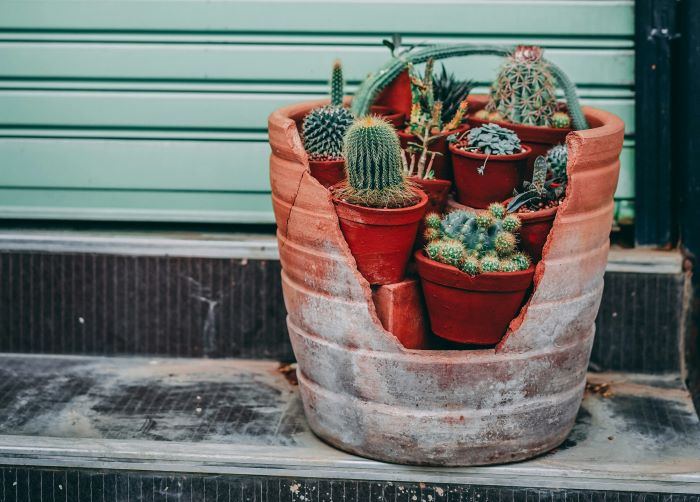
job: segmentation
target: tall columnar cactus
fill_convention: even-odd
[[[482,272],[511,272],[528,269],[531,262],[527,255],[517,251],[517,233],[521,225],[519,218],[515,215],[507,213],[504,206],[494,202],[487,210],[477,212],[466,210],[454,211],[441,218],[433,212],[425,217],[426,256],[436,261],[454,266],[471,275],[476,275]]]
[[[305,149],[312,160],[337,160],[342,158],[343,139],[346,132],[353,120],[353,114],[347,109],[342,106],[344,85],[341,62],[336,60],[333,68],[330,87],[331,104],[329,105],[315,108],[308,113],[303,122],[302,131]]]
[[[568,157],[568,153],[567,146],[563,144],[559,144],[547,151],[546,158],[547,165],[552,172],[554,177],[565,181],[567,178],[567,170],[566,172]]]
[[[355,121],[346,133],[343,152],[346,160],[347,184],[336,191],[336,195],[351,203],[371,207],[403,207],[417,203],[418,197],[407,183],[402,172],[402,156],[399,139],[393,127],[387,122],[376,116],[366,116]]]
[[[501,67],[498,75],[492,86],[490,98],[485,109],[492,114],[496,114],[500,119],[519,124],[552,127],[552,116],[557,112],[556,88],[555,79],[548,63],[542,59],[542,52],[539,47],[531,46],[518,46],[515,50],[505,61]],[[562,125],[562,120],[559,115],[557,124]]]

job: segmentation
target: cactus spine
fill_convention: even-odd
[[[340,61],[335,61],[333,68],[330,87],[331,105],[319,107],[312,109],[303,120],[302,131],[305,149],[312,160],[337,160],[342,158],[343,139],[346,132],[352,123],[354,117],[350,111],[342,106],[344,86],[342,68]]]
[[[547,165],[552,172],[554,178],[564,181],[567,181],[567,171],[568,153],[567,146],[563,144],[559,144],[547,151],[546,158]]]
[[[527,255],[517,251],[517,233],[521,224],[517,215],[507,214],[504,206],[494,202],[487,210],[477,212],[465,210],[454,211],[441,218],[433,212],[425,216],[426,255],[433,260],[456,267],[472,276],[483,272],[513,272],[527,269],[531,262]]]
[[[489,102],[485,108],[491,113],[498,113],[503,120],[519,124],[552,127],[552,116],[557,112],[557,107],[555,78],[551,71],[549,64],[542,59],[542,52],[539,47],[531,46],[518,46],[502,65],[498,75],[492,86]],[[562,123],[561,115],[557,123]]]
[[[367,116],[355,121],[346,133],[343,152],[346,160],[347,184],[336,191],[337,196],[351,203],[369,207],[404,207],[415,204],[419,197],[411,190],[402,173],[402,157],[399,139],[394,129],[390,124],[378,117]]]

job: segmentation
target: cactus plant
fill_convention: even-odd
[[[434,99],[442,103],[441,119],[443,123],[448,124],[453,123],[451,128],[446,127],[447,130],[453,130],[459,126],[466,110],[466,101],[471,91],[474,87],[474,82],[470,80],[464,81],[458,80],[453,73],[448,73],[444,65],[441,65],[441,72],[435,74],[432,80]],[[454,124],[454,120],[456,116],[460,117],[459,123]],[[460,114],[460,107],[465,108]]]
[[[553,115],[557,112],[556,81],[548,63],[543,60],[541,48],[534,46],[518,46],[502,65],[492,87],[489,101],[486,106],[486,110],[490,113],[498,113],[503,120],[519,124],[551,127]],[[561,114],[557,119],[557,123],[561,124]]]
[[[567,181],[567,171],[566,171],[568,159],[568,151],[567,146],[563,144],[560,144],[553,147],[547,151],[545,159],[549,168],[552,172],[554,178],[563,181]]]
[[[517,250],[517,233],[521,224],[517,215],[508,214],[505,207],[498,203],[493,203],[485,211],[457,210],[450,213],[441,218],[434,213],[427,214],[424,220],[425,230],[424,237],[427,241],[425,252],[430,259],[453,266],[471,275],[476,275],[482,272],[513,272],[527,269],[531,262],[527,255]]]
[[[311,160],[336,160],[342,158],[343,138],[353,121],[353,115],[350,110],[342,106],[344,85],[341,62],[335,61],[333,68],[330,86],[331,104],[312,109],[304,119],[302,127],[304,146]]]
[[[567,129],[571,127],[571,120],[569,116],[564,112],[560,111],[554,113],[551,118],[551,123],[554,128],[558,128]]]
[[[405,207],[417,203],[419,198],[406,181],[402,171],[402,156],[399,139],[393,127],[381,118],[373,116],[365,116],[355,121],[350,127],[345,135],[343,153],[346,160],[347,183],[337,189],[336,196],[350,203],[370,207],[388,208]]]
[[[544,156],[538,156],[534,162],[533,178],[531,182],[526,181],[523,183],[524,189],[521,193],[515,192],[515,197],[508,203],[507,210],[510,212],[515,212],[524,207],[531,211],[537,211],[537,210],[556,206],[565,193],[566,187],[566,183],[559,180],[546,180],[546,176],[548,168],[548,164]]]

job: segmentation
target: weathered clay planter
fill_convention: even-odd
[[[531,149],[523,144],[522,152],[511,155],[487,155],[460,149],[453,145],[448,145],[453,161],[454,178],[458,202],[471,207],[484,209],[492,202],[501,202],[512,195],[514,189],[518,186],[522,179],[528,158],[531,154]],[[478,168],[486,163],[486,167],[483,174],[479,174]]]
[[[413,189],[420,197],[419,202],[412,206],[403,208],[387,209],[370,208],[348,203],[333,197],[342,233],[355,260],[359,271],[370,284],[379,285],[397,283],[403,279],[419,226],[425,212],[428,201],[427,195],[419,189]]]
[[[346,176],[345,169],[345,161],[341,159],[342,160],[322,161],[316,161],[310,160],[309,163],[311,173],[323,186],[327,188],[336,184],[344,180]]]
[[[556,447],[566,438],[574,423],[583,394],[597,311],[601,298],[613,211],[613,195],[617,181],[624,130],[622,121],[610,113],[584,107],[591,129],[569,133],[568,193],[557,214],[535,274],[533,294],[495,349],[464,351],[430,351],[406,349],[393,334],[384,329],[376,313],[370,286],[360,273],[340,229],[329,191],[312,177],[295,121],[318,103],[306,103],[281,109],[270,115],[271,181],[289,331],[298,364],[299,386],[308,422],[316,435],[344,450],[383,461],[430,465],[468,465],[502,463],[529,458]]]
[[[467,125],[451,132],[440,133],[434,141],[430,143],[428,149],[433,152],[438,152],[441,154],[434,157],[432,167],[435,178],[440,179],[453,180],[452,169],[452,162],[448,148],[447,137],[453,134],[459,136],[469,129]],[[396,130],[400,140],[402,149],[406,149],[410,143],[414,143],[418,142],[416,136],[404,130]]]
[[[472,277],[451,266],[436,262],[425,257],[423,251],[419,250],[414,254],[429,315],[432,332],[439,337],[461,344],[494,345],[500,341],[509,325],[521,307],[535,270],[532,266],[525,271],[507,273],[503,272],[485,273]]]

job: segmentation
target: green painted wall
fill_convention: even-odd
[[[533,0],[399,1],[71,0],[1,0],[0,5],[0,218],[26,218],[220,222],[272,222],[267,163],[266,117],[275,108],[293,102],[324,97],[331,62],[339,56],[344,62],[350,90],[389,56],[380,41],[396,31],[404,34],[404,43],[439,42],[533,43],[544,46],[548,57],[563,67],[578,85],[584,103],[617,112],[628,125],[617,199],[630,202],[634,196],[633,0]],[[449,69],[486,85],[494,75],[499,61],[485,57],[448,61]],[[621,217],[630,217],[631,202],[621,203]]]

